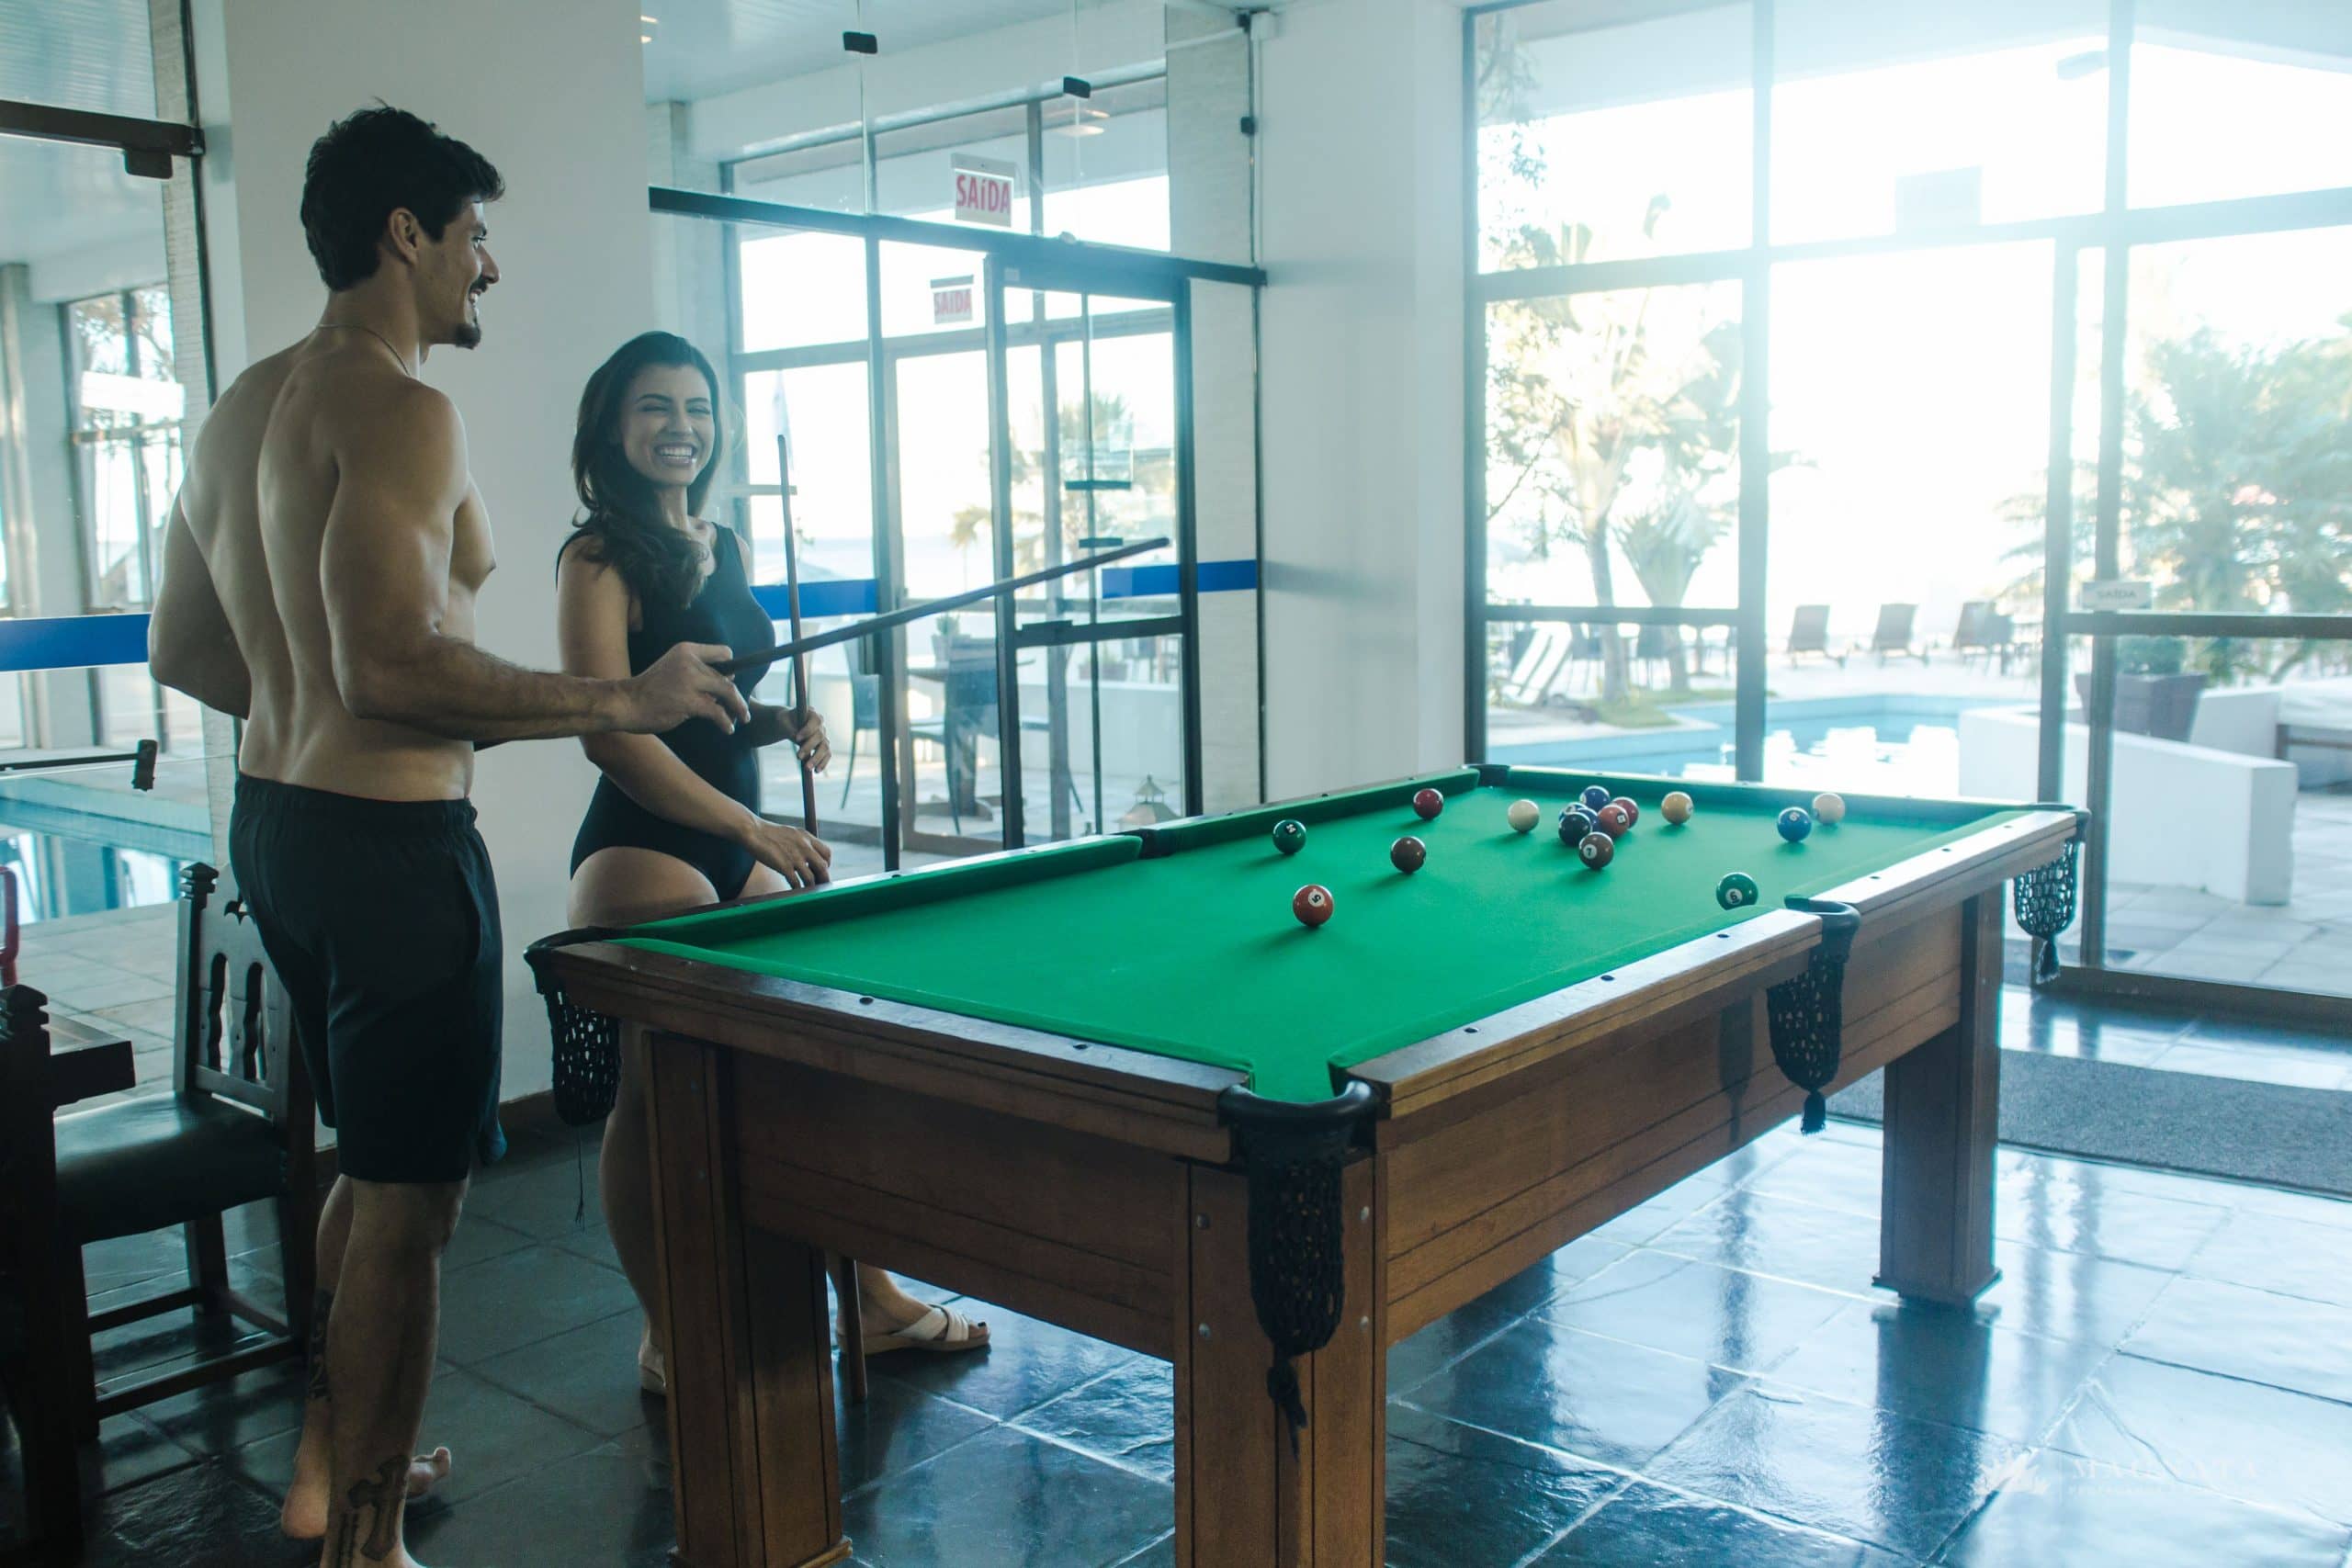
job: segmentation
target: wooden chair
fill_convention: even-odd
[[[1831,606],[1825,604],[1801,604],[1795,607],[1791,631],[1784,651],[1792,659],[1807,653],[1835,660],[1842,669],[1846,661],[1846,654],[1832,650],[1828,639],[1828,621]]]
[[[220,874],[200,863],[186,873],[179,920],[172,1091],[63,1115],[53,1123],[58,1290],[55,1304],[74,1398],[71,1424],[79,1441],[95,1439],[101,1418],[305,1353],[313,1300],[318,1207],[313,1103],[293,1034],[290,1008],[269,968],[251,914],[232,897],[215,905]],[[160,1374],[96,1383],[90,1341],[95,1333],[183,1308],[242,1320],[267,1332],[269,1340]],[[187,1284],[96,1315],[88,1314],[80,1249],[89,1243],[173,1227],[184,1230]],[[221,1216],[225,1211],[262,1200],[276,1203],[285,1310],[277,1316],[230,1288]]]
[[[1869,650],[1883,667],[1890,658],[1914,658],[1925,664],[1929,661],[1926,650],[1913,647],[1914,628],[1917,607],[1915,604],[1882,604],[1877,625]]]
[[[0,1390],[17,1430],[26,1495],[26,1547],[70,1560],[83,1543],[81,1489],[74,1413],[82,1395],[70,1376],[71,1348],[62,1314],[41,1309],[60,1299],[65,1289],[53,1222],[56,1205],[52,1120],[59,1094],[53,1080],[45,996],[12,979],[0,993]]]

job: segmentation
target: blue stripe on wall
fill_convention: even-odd
[[[831,579],[808,581],[801,586],[801,609],[806,619],[874,614],[879,605],[876,585],[873,579],[846,580]],[[1107,600],[1174,595],[1178,591],[1178,569],[1171,563],[1132,568],[1114,567],[1102,570],[1102,597]],[[1257,588],[1258,571],[1255,560],[1242,558],[1200,562],[1198,571],[1201,592],[1245,592]],[[759,585],[752,590],[755,598],[774,619],[787,616],[786,592],[783,585]]]
[[[23,671],[146,663],[149,617],[146,614],[100,614],[77,616],[0,619],[0,672]]]

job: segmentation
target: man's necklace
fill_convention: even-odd
[[[379,333],[361,323],[322,322],[319,323],[322,330],[347,330],[363,332],[375,338],[391,353],[404,373],[413,377],[414,372],[411,371],[405,360],[395,346]]]

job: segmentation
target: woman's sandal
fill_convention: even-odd
[[[976,1323],[951,1308],[933,1306],[915,1321],[894,1332],[864,1334],[862,1343],[864,1355],[869,1357],[899,1350],[914,1350],[933,1353],[960,1353],[986,1348],[989,1339],[986,1323]]]

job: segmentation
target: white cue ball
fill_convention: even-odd
[[[1816,795],[1812,803],[1813,815],[1821,824],[1833,825],[1844,820],[1847,809],[1846,804],[1840,795],[1831,791]]]
[[[1514,801],[1507,809],[1508,822],[1514,831],[1523,834],[1531,831],[1540,819],[1541,813],[1536,802],[1524,798]]]

